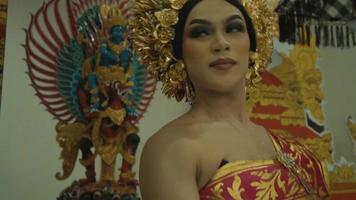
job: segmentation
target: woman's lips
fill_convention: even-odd
[[[210,63],[209,67],[210,67],[221,70],[225,70],[230,68],[237,63],[235,60],[228,58],[224,58],[222,59],[218,59],[211,63]]]

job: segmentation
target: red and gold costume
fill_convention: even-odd
[[[200,190],[200,200],[229,200],[246,199],[250,200],[257,199],[263,200],[278,199],[322,199],[328,196],[327,172],[325,167],[310,151],[295,140],[271,133],[271,137],[276,148],[277,156],[276,160],[246,161],[239,161],[231,162],[219,168],[205,187]],[[135,17],[129,23],[130,36],[134,51],[141,58],[141,62],[146,66],[148,71],[161,81],[163,86],[163,93],[169,97],[174,97],[179,101],[185,97],[188,102],[194,100],[194,92],[191,88],[184,61],[175,57],[171,43],[175,38],[175,27],[179,21],[180,11],[188,0],[171,0],[167,1],[145,0],[137,0],[134,7]],[[256,33],[256,51],[250,52],[249,71],[246,76],[247,86],[255,86],[261,78],[261,74],[270,62],[273,49],[273,38],[278,35],[278,21],[272,1],[262,0],[239,0],[251,19]],[[266,115],[270,115],[271,110],[280,113],[288,109],[278,107],[274,103],[285,99],[278,97],[271,100],[274,109],[267,109],[264,104],[258,104],[262,118],[256,118],[254,122],[266,122]],[[249,99],[261,99],[270,96],[274,97],[276,93],[263,95],[264,93],[257,91],[249,91]],[[301,104],[298,97],[284,91],[280,94],[296,101],[297,106]],[[297,120],[286,112],[282,122]],[[249,107],[257,103],[250,100]],[[279,121],[272,121],[274,126],[278,125]],[[275,80],[276,85],[282,82]],[[307,92],[300,94],[306,96]]]
[[[307,148],[291,138],[283,137],[269,132],[277,153],[277,158],[274,160],[241,160],[228,163],[219,168],[205,187],[200,190],[200,200],[233,200],[246,199],[265,200],[277,199],[286,200],[309,199],[326,199],[328,196],[328,182],[326,166],[315,157]]]

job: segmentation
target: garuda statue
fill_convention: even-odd
[[[26,30],[26,41],[25,45],[28,73],[37,95],[41,102],[58,122],[56,129],[57,135],[56,139],[62,149],[61,155],[63,172],[55,174],[58,180],[67,179],[71,174],[75,166],[79,154],[81,154],[80,163],[86,169],[85,178],[76,181],[59,195],[58,200],[81,199],[121,199],[132,200],[137,199],[136,188],[138,183],[132,170],[135,160],[135,154],[139,140],[137,123],[146,110],[155,88],[155,81],[138,62],[137,58],[132,52],[127,38],[126,23],[130,15],[127,1],[58,0],[52,0],[41,7],[32,18],[29,26]],[[115,174],[118,161],[122,161],[117,178]],[[97,174],[95,165],[97,159],[102,170]]]

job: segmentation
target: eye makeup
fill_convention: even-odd
[[[189,23],[190,28],[189,26],[188,36],[191,38],[199,38],[208,36],[212,34],[216,31],[213,24],[209,21],[202,19],[194,19]],[[225,20],[224,24],[224,32],[229,33],[234,33],[245,32],[246,29],[241,16],[237,15],[232,15]]]
[[[241,32],[245,32],[246,29],[244,24],[242,22],[236,21],[237,22],[232,22],[226,25],[226,30],[225,28],[226,33],[232,33]]]
[[[195,25],[195,26],[190,28],[188,34],[190,38],[199,38],[209,36],[213,34],[214,34],[215,31],[213,27],[205,25]],[[241,22],[231,22],[224,27],[224,32],[229,34],[230,33],[241,33],[245,32],[246,29],[244,24]]]
[[[191,28],[190,27],[189,33],[189,37],[194,38],[198,38],[207,36],[212,34],[213,33],[212,29],[208,26],[196,25],[198,26],[195,26]]]

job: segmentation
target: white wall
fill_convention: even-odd
[[[67,186],[74,180],[84,176],[82,167],[78,164],[73,174],[68,180],[61,182],[55,179],[54,174],[61,170],[61,163],[59,159],[60,149],[55,140],[56,133],[54,129],[56,122],[49,113],[45,111],[44,106],[40,105],[38,99],[34,95],[34,90],[29,86],[30,81],[26,74],[27,64],[22,60],[25,56],[24,50],[21,46],[25,39],[25,35],[22,29],[28,26],[30,18],[30,12],[35,12],[42,4],[43,0],[9,0],[7,35],[5,55],[5,68],[3,84],[3,93],[1,109],[0,126],[0,200],[46,200],[55,199],[61,190]],[[347,115],[353,115],[356,119],[356,48],[347,50],[323,49],[320,54],[321,58],[319,65],[322,70],[325,81],[323,89],[326,95],[325,109],[328,128],[336,135],[335,143],[338,147],[336,157],[344,156],[348,159],[356,162],[356,158],[351,153],[351,143],[346,131],[344,120]],[[140,124],[140,133],[142,141],[138,150],[140,156],[142,147],[148,137],[166,123],[174,118],[187,109],[186,105],[176,103],[172,100],[167,100],[158,90],[145,117]],[[285,52],[289,49],[288,45],[279,45],[277,48]],[[134,170],[137,171],[139,163],[137,163]]]
[[[324,81],[322,89],[323,89],[325,96],[324,112],[326,119],[326,127],[333,135],[333,139],[335,151],[334,158],[337,161],[344,157],[349,161],[353,161],[356,165],[356,154],[352,154],[352,142],[349,133],[351,132],[347,129],[346,122],[346,118],[351,115],[355,121],[356,119],[356,47],[347,50],[333,49],[329,48],[320,50],[320,61],[317,63],[321,70]]]

